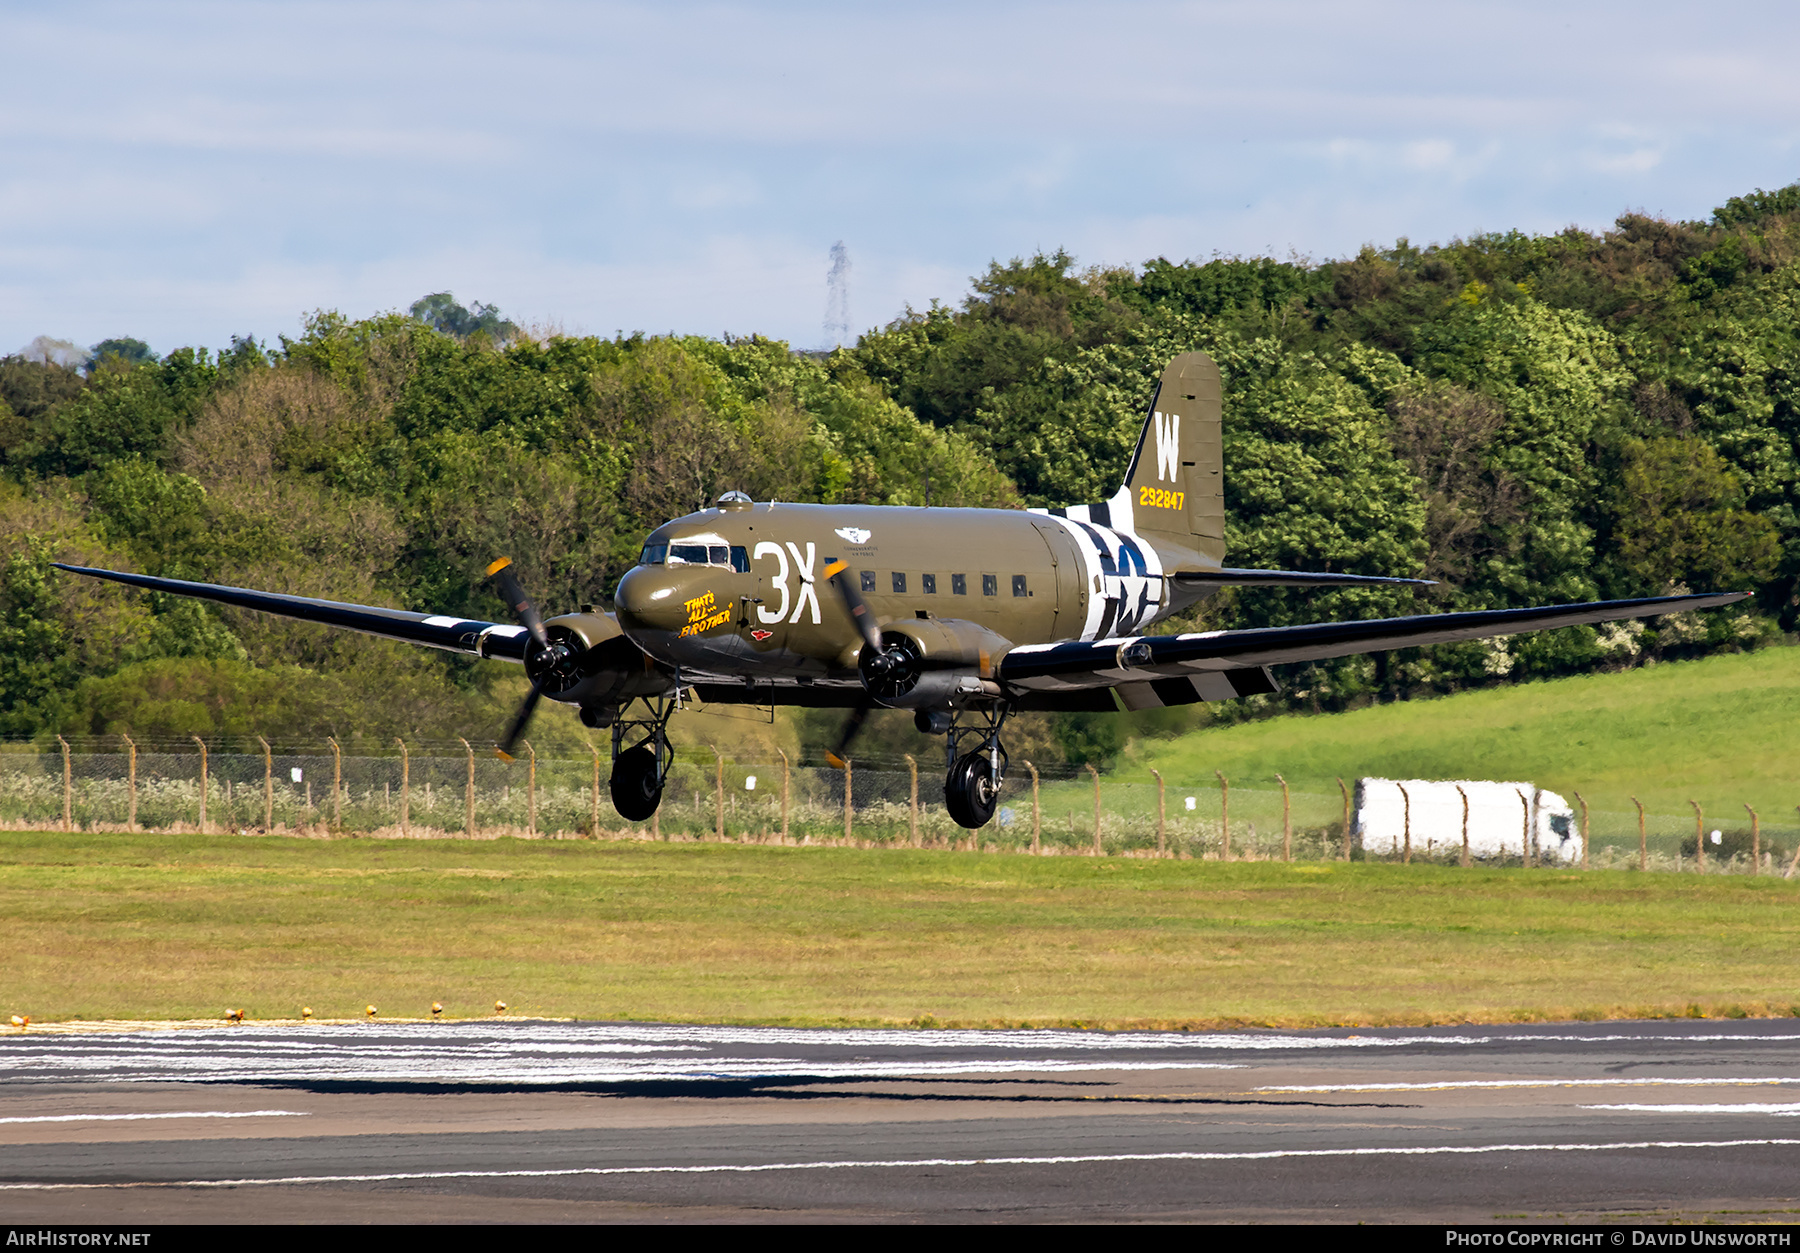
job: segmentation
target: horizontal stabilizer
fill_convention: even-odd
[[[1435,581],[1394,577],[1273,570],[1228,568],[1218,570],[1177,572],[1167,577],[1183,586],[1259,586],[1305,588],[1361,586],[1436,586]]]

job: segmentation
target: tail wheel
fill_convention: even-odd
[[[977,829],[986,825],[994,815],[999,800],[999,785],[993,780],[991,763],[986,751],[978,750],[962,756],[952,767],[945,782],[945,797],[946,809],[954,821],[964,828]]]
[[[648,820],[658,809],[663,789],[663,783],[656,754],[649,746],[641,746],[619,754],[613,765],[610,787],[611,795],[616,810],[626,821],[637,822]]]

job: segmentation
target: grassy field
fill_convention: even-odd
[[[1118,771],[1156,767],[1171,779],[1206,781],[1219,769],[1237,785],[1267,788],[1278,770],[1298,789],[1336,797],[1335,777],[1468,778],[1530,781],[1570,798],[1579,789],[1596,809],[1633,815],[1629,795],[1636,794],[1652,812],[1692,817],[1687,800],[1699,800],[1710,818],[1728,826],[1748,826],[1745,803],[1755,806],[1766,824],[1792,829],[1800,799],[1800,648],[1777,649],[1467,693],[1434,700],[1404,702],[1333,715],[1294,716],[1197,732],[1175,741],[1147,742],[1140,761]]]
[[[35,1020],[215,1017],[241,1006],[254,1018],[359,1016],[369,1002],[385,1016],[420,1016],[438,999],[452,1017],[482,1016],[501,998],[515,1014],[760,1023],[1165,1026],[1391,1024],[1658,1015],[1800,1014],[1800,880],[1394,865],[1041,858],[975,853],[560,841],[394,841],[5,832],[0,835],[0,1014],[30,1014]]]

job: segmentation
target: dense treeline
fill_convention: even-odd
[[[1733,199],[1702,224],[1626,215],[1608,232],[1484,236],[1421,249],[1406,242],[1320,265],[1238,258],[1080,271],[1063,252],[994,264],[960,306],[913,311],[826,358],[762,339],[531,336],[486,307],[427,296],[410,313],[357,321],[319,313],[299,339],[152,355],[138,340],[106,340],[82,369],[44,353],[0,359],[0,733],[455,735],[496,725],[517,677],[379,641],[72,580],[47,568],[53,559],[495,618],[505,612],[478,576],[495,553],[512,554],[539,600],[554,610],[604,598],[651,526],[738,487],[762,498],[883,503],[933,503],[1031,505],[1104,499],[1117,485],[1157,373],[1172,354],[1201,347],[1225,374],[1228,540],[1234,564],[1436,577],[1434,593],[1246,593],[1210,601],[1195,619],[1224,627],[1352,615],[1652,594],[1677,587],[1754,590],[1745,610],[1408,652],[1296,670],[1279,704],[1318,707],[1747,646],[1795,630],[1800,588],[1800,186]],[[1117,751],[1117,719],[1071,718],[1054,730],[1075,758]]]
[[[920,503],[927,470],[939,503],[1016,504],[1011,486],[962,435],[922,424],[846,361],[834,367],[766,340],[494,338],[449,335],[399,315],[354,323],[320,314],[301,337],[270,352],[244,339],[220,355],[185,348],[151,364],[104,360],[85,377],[63,366],[12,358],[0,364],[0,445],[5,564],[0,570],[0,730],[250,735],[261,729],[294,738],[360,730],[367,736],[491,733],[518,692],[485,690],[502,671],[340,632],[72,579],[48,568],[55,559],[344,600],[417,606],[502,620],[507,613],[480,576],[495,554],[511,554],[537,599],[557,610],[600,599],[635,558],[646,530],[736,487],[778,499]]]
[[[933,424],[969,435],[1032,505],[1104,498],[1115,486],[1158,372],[1172,354],[1200,347],[1219,360],[1224,376],[1228,549],[1235,564],[1430,576],[1443,582],[1427,602],[1451,609],[1647,595],[1679,588],[1756,591],[1747,610],[1354,659],[1290,674],[1287,700],[1333,707],[1379,692],[1401,696],[1511,677],[1543,676],[1751,643],[1795,630],[1800,596],[1800,185],[1731,200],[1703,224],[1626,215],[1604,234],[1489,235],[1421,249],[1406,242],[1320,265],[1237,258],[1078,272],[1064,253],[994,265],[959,309],[935,305],[863,338],[852,356],[895,397]],[[1258,593],[1209,601],[1202,620],[1223,628],[1414,609],[1412,593]]]

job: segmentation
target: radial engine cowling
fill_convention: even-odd
[[[638,647],[624,635],[615,618],[610,614],[578,613],[547,619],[545,625],[550,644],[547,649],[530,648],[525,659],[527,673],[548,698],[569,703],[609,703],[636,693],[637,686],[666,687]]]
[[[961,704],[969,699],[1000,694],[992,678],[994,668],[1012,643],[976,623],[959,620],[917,619],[893,623],[881,628],[883,655],[878,661],[867,647],[857,659],[862,680],[871,697],[882,705],[898,708],[919,709]]]

